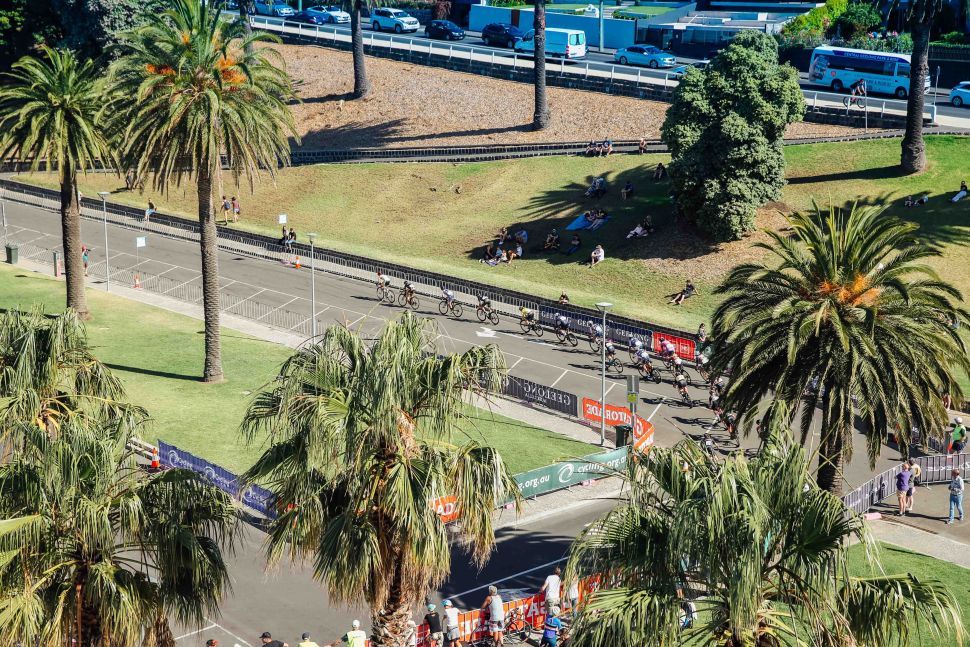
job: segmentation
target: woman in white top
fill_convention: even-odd
[[[605,259],[605,252],[601,245],[596,245],[591,254],[590,267],[594,266]]]

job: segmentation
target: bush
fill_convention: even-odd
[[[846,46],[854,48],[899,53],[911,53],[913,48],[912,36],[905,32],[904,34],[892,35],[885,38],[872,38],[866,35],[860,35],[848,41],[832,44],[843,44]]]
[[[939,41],[934,41],[932,45],[965,45],[970,44],[970,36],[961,32],[955,31],[942,35]]]
[[[858,35],[864,35],[882,24],[882,18],[880,12],[875,6],[866,2],[855,2],[849,5],[844,12],[836,18],[829,30],[829,35],[839,35],[843,38],[850,39]]]
[[[784,26],[783,33],[789,35],[805,32],[821,36],[848,7],[848,0],[827,0],[824,6],[813,9],[805,14],[799,16]]]

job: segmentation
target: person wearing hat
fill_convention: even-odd
[[[342,642],[346,643],[348,647],[366,647],[367,638],[366,633],[360,629],[361,625],[360,621],[356,619],[352,623],[352,630],[349,631],[331,645],[336,645]]]
[[[276,640],[273,639],[271,633],[265,630],[260,637],[263,647],[289,647],[287,643]]]
[[[954,423],[954,427],[951,433],[951,452],[955,454],[961,453],[965,445],[967,434],[965,426],[964,428],[962,417],[956,417]]]
[[[302,639],[298,646],[299,647],[320,647],[317,643],[311,640],[310,641],[310,636],[309,632],[304,632],[301,637]]]
[[[562,623],[559,617],[560,613],[560,608],[554,605],[549,611],[544,624],[542,637],[540,643],[540,647],[556,647],[559,634],[562,628]]]
[[[430,603],[426,605],[428,613],[424,617],[424,623],[427,624],[430,638],[432,646],[438,645],[439,647],[442,644],[443,634],[442,624],[440,616],[436,610],[436,606]]]
[[[445,613],[444,630],[447,643],[446,647],[460,647],[460,631],[459,612],[453,605],[450,600],[444,600],[442,604]]]
[[[218,639],[208,639],[206,643],[206,647],[218,647],[219,643]]]
[[[489,633],[497,645],[501,645],[503,641],[505,624],[503,600],[496,586],[488,586],[488,594],[483,603],[481,609],[486,612],[488,619],[488,629]]]

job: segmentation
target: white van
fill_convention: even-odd
[[[552,28],[546,28],[545,33],[546,38],[545,51],[547,58],[565,58],[572,59],[583,58],[587,55],[586,36],[585,31],[579,30]],[[529,30],[522,39],[515,43],[514,48],[517,53],[534,54],[534,30]]]

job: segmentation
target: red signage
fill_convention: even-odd
[[[449,523],[457,518],[457,501],[456,497],[452,495],[448,495],[432,500],[431,505],[444,523]]]
[[[654,427],[651,423],[638,416],[633,432],[634,440],[633,445],[635,449],[642,450],[653,444]],[[613,426],[618,425],[631,425],[631,414],[629,408],[606,404],[606,424]],[[582,402],[582,412],[584,419],[598,424],[601,420],[601,406],[598,400],[584,398]]]
[[[674,345],[677,355],[682,358],[689,360],[693,360],[695,353],[695,342],[692,340],[664,333],[653,332],[653,351],[658,353],[662,351],[661,342],[668,339]]]

